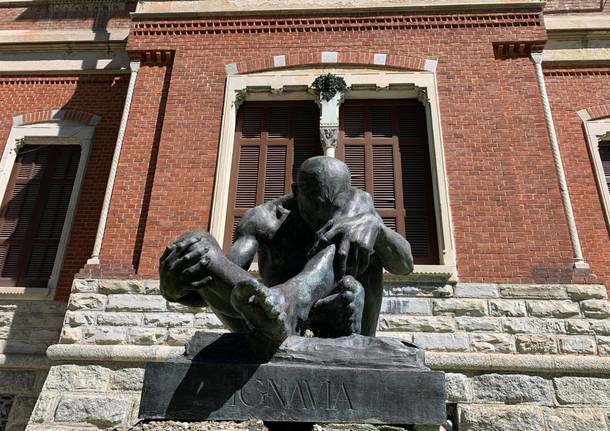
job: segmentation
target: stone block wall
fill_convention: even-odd
[[[388,281],[378,336],[392,336],[415,342],[426,350],[426,362],[429,367],[447,372],[448,403],[457,403],[461,431],[506,430],[607,430],[610,423],[610,306],[604,286],[594,285],[561,285],[465,284],[450,285]],[[159,294],[157,281],[117,280],[75,280],[59,344],[50,347],[47,354],[53,365],[28,426],[29,431],[80,429],[126,428],[137,420],[145,363],[153,361],[165,361],[182,355],[185,344],[196,330],[224,331],[214,314],[166,302]]]
[[[6,419],[6,431],[18,431],[24,429],[44,383],[48,370],[48,363],[45,353],[48,346],[56,344],[59,340],[66,307],[64,303],[46,300],[16,300],[0,299],[0,397],[6,400],[4,405],[8,407],[8,417],[0,419],[1,424]]]

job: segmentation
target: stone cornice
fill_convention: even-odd
[[[610,32],[610,14],[597,14],[559,15],[545,15],[544,18],[545,26],[550,35],[551,34],[570,32]]]
[[[341,31],[395,30],[419,29],[509,27],[527,27],[543,29],[540,12],[470,12],[466,15],[451,13],[439,14],[403,14],[363,16],[353,15],[342,17],[328,16],[324,18],[310,17],[256,17],[211,17],[188,20],[135,22],[132,27],[132,36],[149,36],[159,35],[164,36],[210,34],[234,34],[258,32],[273,33],[288,33],[296,31],[318,32]]]
[[[120,4],[133,3],[134,0],[128,1],[130,0],[0,0],[0,8],[7,7],[28,7],[46,4],[83,4],[89,6],[93,6],[97,4]]]
[[[190,18],[210,16],[249,15],[263,15],[267,14],[282,15],[309,13],[322,14],[326,13],[355,12],[397,12],[422,11],[427,12],[465,10],[463,11],[482,10],[541,10],[545,2],[534,0],[389,0],[382,2],[371,0],[200,0],[178,1],[157,0],[145,1],[139,1],[136,11],[132,14],[133,20],[166,19]]]
[[[0,52],[9,52],[42,51],[70,50],[74,49],[91,51],[92,50],[106,50],[111,47],[118,48],[125,46],[129,32],[129,28],[109,28],[111,29],[94,31],[88,30],[6,30],[0,31]]]
[[[50,30],[46,29],[24,30],[0,30],[0,44],[17,43],[33,43],[66,42],[100,42],[125,41],[129,33],[129,28],[109,28],[104,30],[82,30],[78,29],[70,30]]]

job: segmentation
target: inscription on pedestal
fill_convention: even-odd
[[[265,380],[257,379],[252,383],[248,383],[242,389],[236,389],[232,398],[231,406],[236,407],[238,403],[243,407],[249,408],[262,406],[267,407],[274,405],[285,410],[299,409],[306,410],[315,410],[320,409],[328,411],[350,409],[354,408],[349,395],[348,385],[344,382],[339,383],[330,381],[318,382],[311,382],[307,380],[285,381],[280,381],[270,378]],[[201,389],[205,386],[201,383]]]
[[[250,365],[236,364],[184,363],[167,363],[163,364],[149,364],[147,368],[140,412],[140,418],[186,420],[245,420],[254,418],[271,421],[334,422],[359,422],[401,424],[444,424],[444,381],[442,373],[429,371],[395,370],[274,364]]]

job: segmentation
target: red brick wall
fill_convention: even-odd
[[[102,250],[100,258],[104,266],[113,268],[113,272],[118,271],[120,275],[127,276],[137,268],[145,229],[157,231],[158,227],[153,220],[154,213],[147,210],[153,180],[163,168],[164,161],[157,163],[158,144],[164,121],[163,108],[172,68],[165,66],[142,66],[139,72],[132,102],[132,106],[120,160]],[[167,208],[168,216],[171,220],[179,208]],[[179,173],[182,181],[186,180],[182,169],[173,169],[174,174]],[[180,143],[173,146],[176,152],[182,152],[184,144]],[[198,132],[197,126],[191,124],[188,128],[190,133]]]
[[[113,152],[127,86],[127,77],[99,76],[101,77],[63,77],[59,78],[45,77],[0,77],[0,151],[2,151],[11,129],[13,116],[25,114],[36,111],[62,108],[88,112],[101,116],[102,120],[97,127],[92,143],[92,147],[73,227],[56,298],[66,299],[74,276],[85,263],[92,249],[111,159]]]
[[[610,286],[610,249],[608,245],[610,232],[605,220],[600,196],[598,190],[581,120],[576,113],[580,110],[610,103],[610,69],[594,69],[574,71],[557,69],[546,72],[546,81],[569,188],[575,214],[576,221],[585,259],[590,263],[595,274],[605,282],[606,286]]]
[[[157,277],[156,261],[164,246],[184,231],[207,227],[210,215],[224,93],[225,64],[258,62],[264,66],[272,56],[280,54],[318,59],[320,51],[339,51],[339,61],[364,51],[416,58],[439,59],[437,72],[450,194],[460,276],[461,281],[527,282],[572,281],[571,248],[557,184],[533,67],[528,58],[500,60],[494,58],[492,42],[540,40],[545,37],[543,28],[537,25],[458,25],[431,23],[429,29],[420,21],[384,29],[367,28],[367,19],[346,18],[344,24],[296,22],[295,27],[309,27],[307,31],[281,30],[279,21],[250,22],[233,20],[234,30],[209,30],[210,21],[199,22],[177,34],[157,34],[145,23],[132,30],[129,46],[132,50],[155,49],[176,50],[150,198],[141,254],[129,252],[136,231],[135,214],[131,215],[128,232],[109,224],[102,255],[117,257],[125,264],[135,264],[141,278]],[[141,84],[155,88],[148,96],[134,102],[132,115],[140,121],[131,123],[129,133],[145,133],[147,153],[154,150],[154,141],[143,128],[152,127],[156,114],[152,101],[160,98],[161,76],[141,76]],[[148,156],[130,163],[126,154],[123,170],[142,169]],[[130,210],[135,210],[144,187],[139,173],[138,186]],[[116,194],[112,207],[127,205]]]

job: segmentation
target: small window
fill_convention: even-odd
[[[80,145],[49,145],[43,146],[25,145],[18,152],[2,203],[0,211],[0,286],[46,288],[52,273],[67,211],[73,188],[80,157]]]

